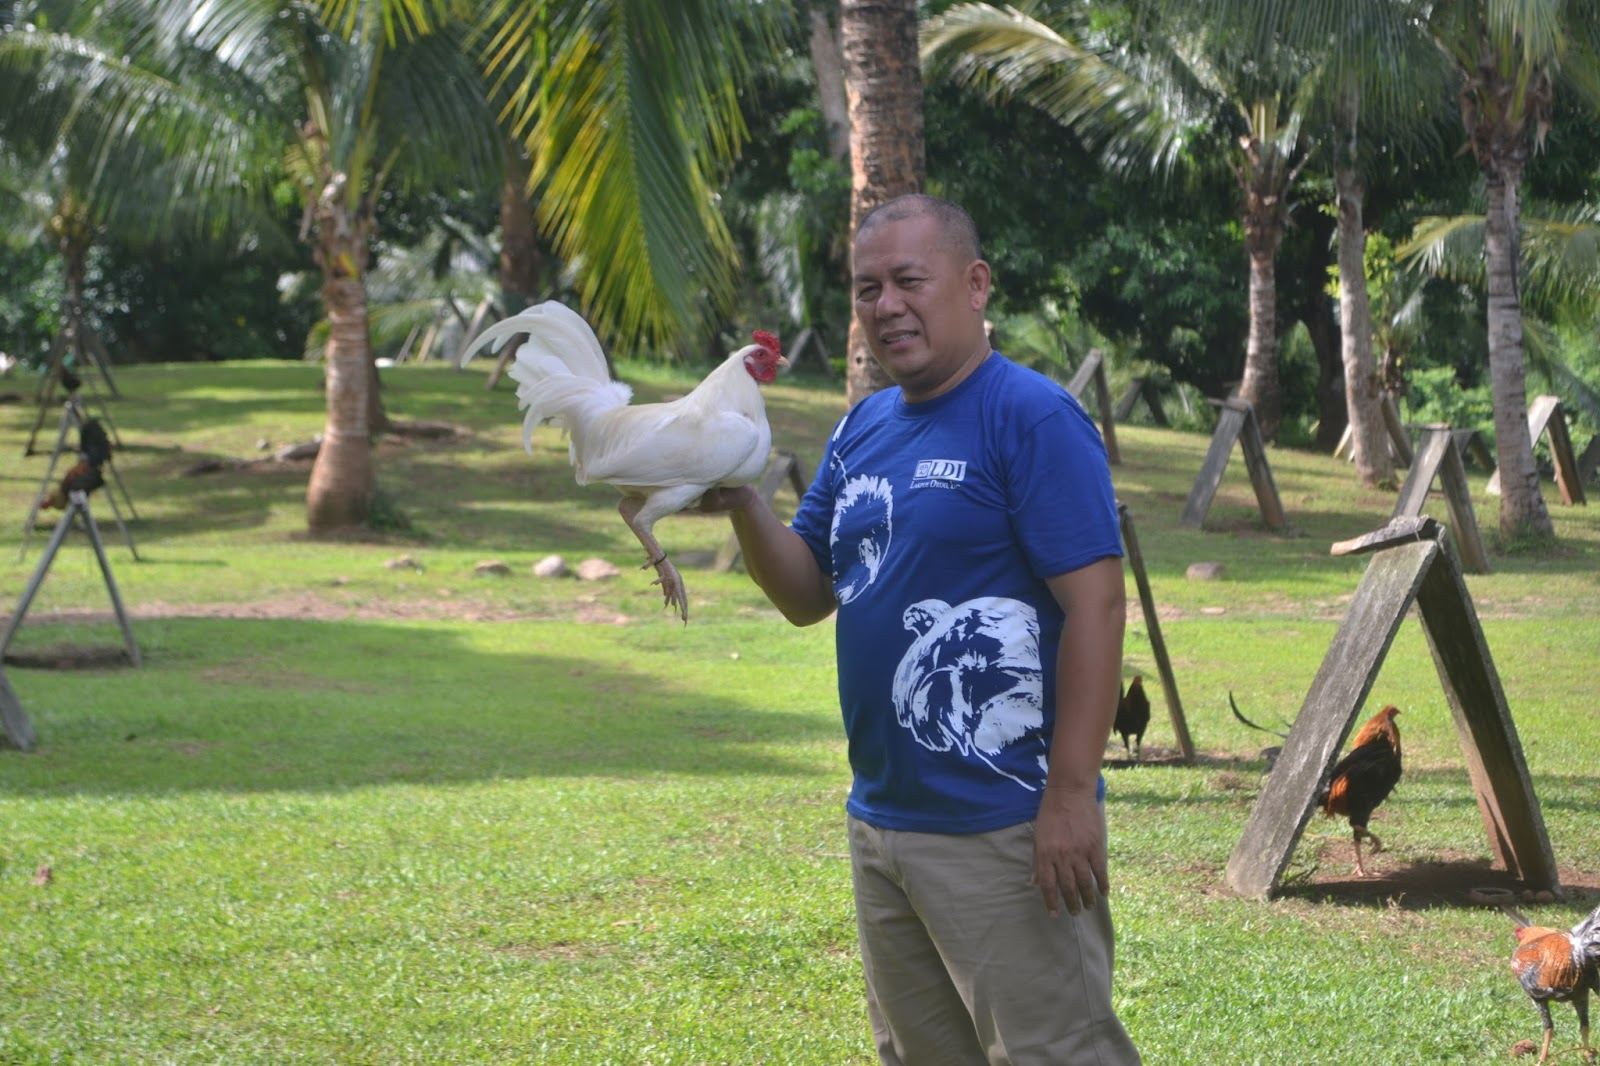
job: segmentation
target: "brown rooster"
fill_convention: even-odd
[[[1346,816],[1352,829],[1355,853],[1355,874],[1360,877],[1369,876],[1362,862],[1362,839],[1371,839],[1373,854],[1382,850],[1382,840],[1366,828],[1371,814],[1390,794],[1402,775],[1401,738],[1393,719],[1401,712],[1393,705],[1388,705],[1363,725],[1352,741],[1351,750],[1334,766],[1327,789],[1318,799],[1327,816]]]
[[[1553,1031],[1549,1002],[1570,1002],[1578,1016],[1581,1045],[1586,1062],[1595,1062],[1595,1051],[1591,1048],[1588,1014],[1588,998],[1590,991],[1600,995],[1600,906],[1569,931],[1531,925],[1526,918],[1507,908],[1516,923],[1515,932],[1517,946],[1511,958],[1511,967],[1523,989],[1538,1008],[1543,1024],[1543,1040],[1538,1063],[1543,1064],[1548,1060]]]
[[[1129,683],[1125,692],[1119,687],[1119,700],[1114,722],[1114,730],[1122,737],[1126,751],[1137,761],[1142,750],[1142,738],[1151,718],[1151,705],[1142,685],[1142,676],[1136,674]],[[1129,736],[1133,738],[1134,746],[1130,747]]]

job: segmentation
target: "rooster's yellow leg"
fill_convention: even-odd
[[[645,501],[637,497],[625,496],[619,504],[618,511],[647,552],[647,561],[641,568],[655,567],[658,577],[652,584],[659,584],[663,592],[665,607],[676,607],[682,621],[686,623],[688,618],[686,590],[679,574],[654,536],[651,525],[636,521]]]

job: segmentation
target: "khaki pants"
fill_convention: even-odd
[[[849,832],[860,944],[867,980],[868,1008],[880,1060],[887,1066],[1131,1066],[1140,1058],[1112,1008],[1113,928],[1106,899],[1073,917],[1063,908],[1055,919],[1047,915],[1039,889],[1032,885],[1033,824],[966,836],[881,830],[851,817]]]

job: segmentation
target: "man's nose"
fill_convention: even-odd
[[[905,310],[904,300],[896,287],[891,285],[886,285],[881,290],[875,308],[877,315],[881,318],[895,317]]]

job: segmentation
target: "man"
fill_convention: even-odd
[[[793,624],[810,625],[837,611],[838,675],[853,781],[847,807],[853,882],[872,1027],[881,1062],[903,1066],[1011,1064],[1120,1066],[1140,1059],[1110,1005],[1113,937],[1108,904],[1101,761],[1117,703],[1125,604],[1119,529],[1103,442],[1081,407],[1056,384],[991,352],[983,319],[991,281],[972,220],[959,206],[916,194],[884,204],[861,220],[854,253],[854,308],[874,356],[897,386],[867,398],[840,421],[791,527],[783,525],[750,487],[709,493],[703,508],[728,511],[750,576]]]

